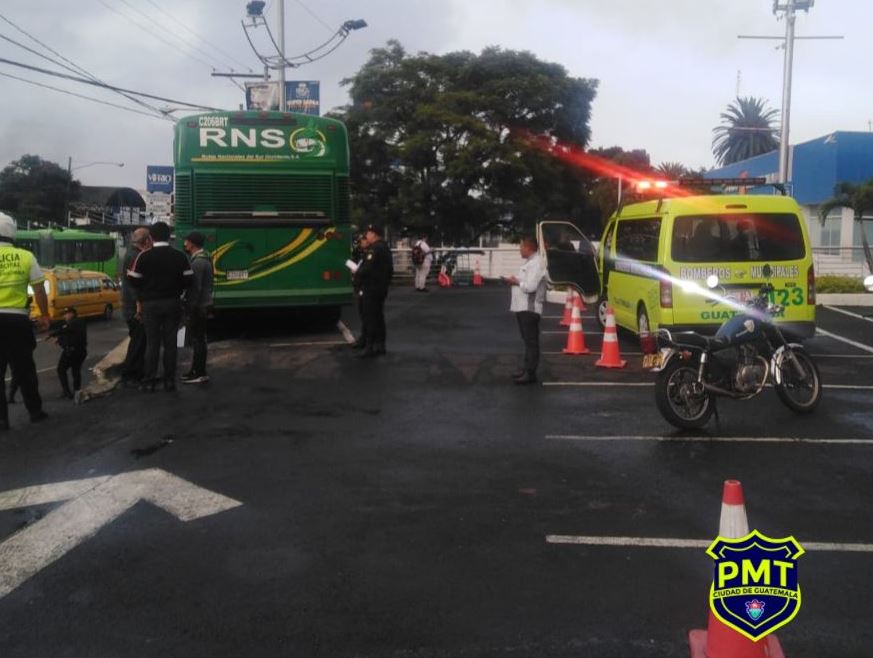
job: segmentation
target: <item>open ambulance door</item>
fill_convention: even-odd
[[[594,246],[574,224],[563,221],[544,221],[537,224],[537,234],[540,254],[546,262],[550,282],[554,285],[566,285],[575,288],[581,295],[586,304],[596,304],[600,294],[600,278],[597,267],[597,255]]]

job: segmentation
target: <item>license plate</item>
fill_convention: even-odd
[[[236,280],[248,280],[249,276],[248,270],[229,270],[226,275],[227,280],[231,281]]]
[[[648,369],[661,367],[663,360],[662,354],[660,352],[652,354],[647,354],[643,356],[643,363],[642,367],[645,369]]]
[[[756,296],[756,292],[754,290],[746,288],[737,288],[739,289],[728,290],[727,294],[741,304],[745,304],[752,300]]]

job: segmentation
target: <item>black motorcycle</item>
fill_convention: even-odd
[[[771,303],[772,284],[764,284],[756,297],[749,301],[747,307],[723,324],[713,338],[693,332],[671,332],[663,328],[658,334],[660,364],[655,389],[657,408],[667,421],[680,429],[694,429],[702,427],[716,410],[716,396],[742,400],[758,396],[770,381],[782,402],[794,412],[811,413],[821,400],[822,388],[820,375],[817,367],[802,345],[788,342],[773,318],[783,314],[783,308]],[[718,287],[717,277],[707,282],[710,288]]]

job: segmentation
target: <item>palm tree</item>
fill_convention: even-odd
[[[668,180],[676,180],[689,174],[689,170],[682,164],[678,162],[662,162],[656,167],[655,172],[656,173]]]
[[[868,269],[873,275],[873,254],[867,239],[864,221],[872,221],[869,219],[865,220],[863,216],[865,212],[873,212],[873,177],[866,182],[858,184],[846,182],[842,182],[836,185],[833,198],[823,203],[819,210],[819,217],[822,224],[833,209],[840,207],[850,208],[853,212],[855,221],[859,223],[862,245]]]
[[[722,124],[713,129],[714,136],[712,144],[713,154],[720,165],[726,165],[779,149],[779,141],[776,135],[777,130],[773,125],[773,121],[779,114],[778,110],[766,108],[766,100],[752,97],[738,98],[728,106],[727,110],[720,115]]]

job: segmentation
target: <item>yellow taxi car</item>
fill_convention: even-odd
[[[104,273],[61,267],[44,270],[45,280],[44,286],[47,294],[50,320],[62,319],[65,308],[71,307],[76,309],[79,317],[101,316],[109,320],[121,304],[120,286]],[[36,305],[31,304],[31,318],[38,318],[41,314]]]

